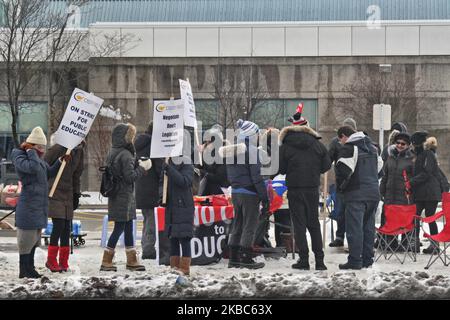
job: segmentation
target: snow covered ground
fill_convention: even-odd
[[[406,261],[404,265],[400,265],[393,257],[389,262],[381,258],[372,268],[359,271],[339,271],[338,264],[346,261],[346,253],[341,249],[326,248],[325,262],[328,267],[328,271],[314,272],[314,261],[311,256],[311,271],[303,271],[295,270],[290,267],[293,262],[290,254],[286,259],[274,260],[266,260],[266,267],[255,271],[227,268],[227,260],[222,260],[218,264],[206,266],[193,266],[189,283],[183,286],[176,283],[177,275],[171,272],[168,267],[156,265],[155,260],[143,260],[147,272],[133,272],[125,270],[125,253],[123,247],[118,247],[115,260],[118,268],[118,273],[99,272],[102,253],[98,233],[90,232],[86,245],[80,248],[75,248],[70,260],[71,272],[64,274],[51,274],[44,266],[46,255],[45,246],[36,251],[36,267],[46,277],[36,280],[18,279],[18,256],[15,246],[15,238],[0,238],[0,299],[97,298],[240,298],[322,298],[345,299],[374,299],[378,298],[399,299],[450,299],[450,278],[449,267],[445,267],[438,261],[428,272],[423,269],[430,256],[419,254],[417,262]]]

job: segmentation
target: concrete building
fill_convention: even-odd
[[[69,94],[75,85],[105,99],[105,103],[128,113],[139,130],[143,131],[152,117],[151,108],[153,101],[179,95],[178,78],[190,78],[199,117],[206,127],[216,122],[225,123],[221,102],[227,92],[219,92],[218,78],[235,84],[247,80],[252,81],[249,88],[237,87],[228,94],[249,96],[256,107],[250,117],[261,125],[283,127],[299,102],[305,102],[305,115],[328,143],[335,134],[335,130],[346,117],[355,117],[360,129],[366,130],[377,141],[379,136],[372,129],[371,104],[392,102],[393,108],[392,121],[405,121],[411,131],[426,130],[437,137],[439,142],[438,157],[444,171],[450,175],[450,151],[446,147],[450,141],[450,4],[444,0],[414,1],[394,0],[279,0],[275,1],[263,0],[232,1],[227,0],[194,1],[190,0],[130,1],[94,1],[78,10],[71,21],[72,27],[82,32],[88,32],[90,37],[78,47],[77,61],[73,63],[72,72],[78,76],[58,98],[60,110],[47,110],[47,83],[39,80],[25,95],[23,103],[33,103],[32,109],[40,116],[24,115],[20,125],[22,134],[38,123],[44,126],[49,134],[56,129]],[[89,164],[83,180],[84,189],[98,189],[98,175],[93,155],[101,138],[97,137],[91,139],[88,157]],[[105,56],[97,52],[108,35],[122,35],[119,50]],[[0,134],[4,146],[9,133],[7,112],[1,104]],[[51,1],[56,11],[64,7],[64,1]],[[379,66],[383,65],[391,65],[387,74]],[[377,101],[378,96],[391,97],[386,101]],[[0,101],[6,101],[6,95],[0,93]]]

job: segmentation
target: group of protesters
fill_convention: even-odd
[[[273,141],[259,148],[260,130],[258,125],[250,121],[238,120],[236,140],[231,143],[223,138],[222,128],[217,124],[212,127],[199,151],[211,154],[214,161],[193,165],[189,151],[178,157],[167,159],[150,159],[150,147],[152,139],[152,124],[141,134],[136,137],[136,128],[131,124],[117,124],[112,131],[112,147],[105,162],[115,178],[116,192],[108,198],[108,219],[114,222],[114,228],[104,249],[100,271],[117,271],[114,261],[116,243],[124,235],[127,270],[144,271],[145,267],[139,261],[133,236],[133,221],[136,217],[136,209],[141,209],[144,219],[142,242],[142,259],[156,259],[154,207],[165,206],[168,219],[166,223],[170,240],[170,267],[185,275],[190,275],[191,255],[190,241],[193,236],[194,208],[193,193],[194,175],[199,174],[201,178],[196,192],[202,195],[218,194],[230,186],[234,215],[228,240],[229,256],[228,267],[256,269],[264,267],[264,263],[256,261],[253,249],[258,221],[269,212],[270,202],[265,180],[284,174],[290,214],[300,258],[291,268],[309,270],[309,249],[306,232],[310,234],[316,270],[326,270],[318,211],[320,196],[321,175],[334,167],[340,212],[335,240],[328,245],[332,247],[342,247],[346,236],[349,250],[348,261],[339,265],[339,269],[358,269],[370,267],[374,263],[375,218],[380,199],[386,204],[416,204],[418,216],[425,210],[426,217],[434,214],[442,193],[449,190],[448,182],[437,161],[437,140],[423,132],[408,133],[406,125],[400,122],[393,125],[387,146],[379,146],[363,131],[358,131],[356,123],[352,118],[345,119],[328,148],[321,142],[321,137],[302,114],[302,108],[298,108],[295,114],[289,118],[291,125],[279,130],[271,128],[266,136]],[[20,147],[13,150],[12,158],[23,187],[16,210],[16,221],[20,263],[19,277],[36,278],[41,277],[34,267],[34,252],[40,242],[41,230],[47,227],[47,219],[51,216],[53,224],[46,266],[53,272],[64,272],[69,270],[69,243],[73,213],[78,207],[80,196],[80,178],[83,170],[84,142],[67,154],[64,147],[53,143],[46,152],[47,139],[41,128],[37,126]],[[49,201],[48,192],[63,160],[67,163],[53,197]],[[280,165],[266,176],[262,172],[262,158],[272,162],[277,159]],[[416,240],[408,250],[420,251],[418,223]],[[164,175],[168,177],[166,202],[162,201]],[[431,253],[439,244],[432,242],[423,252]],[[431,223],[430,234],[437,234],[437,225]]]

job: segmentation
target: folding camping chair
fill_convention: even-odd
[[[447,254],[446,250],[450,245],[450,193],[448,192],[442,194],[442,211],[437,213],[432,216],[424,218],[418,217],[422,223],[426,223],[431,223],[442,217],[444,217],[445,222],[443,230],[439,233],[435,235],[429,235],[424,230],[424,237],[435,243],[434,249],[428,263],[425,267],[425,269],[429,269],[432,264],[438,259],[439,259],[443,262],[444,266],[448,266],[450,263],[450,258]],[[444,242],[444,249],[441,251],[439,247],[440,242]],[[423,230],[423,224],[422,225]]]
[[[408,250],[415,239],[415,229],[416,209],[416,205],[384,205],[386,223],[380,228],[376,228],[376,230],[380,240],[377,249],[379,253],[374,262],[378,261],[381,256],[388,260],[394,255],[402,265],[408,255],[416,263],[416,254],[414,250]],[[404,235],[407,241],[399,241],[396,247],[391,246],[399,235]],[[399,258],[400,249],[402,249],[404,253],[403,259]],[[393,236],[391,237],[385,237],[387,236]]]

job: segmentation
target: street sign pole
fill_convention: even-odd
[[[384,146],[384,138],[383,115],[383,109],[384,105],[382,103],[380,106],[380,121],[379,138],[379,145],[382,150]]]

